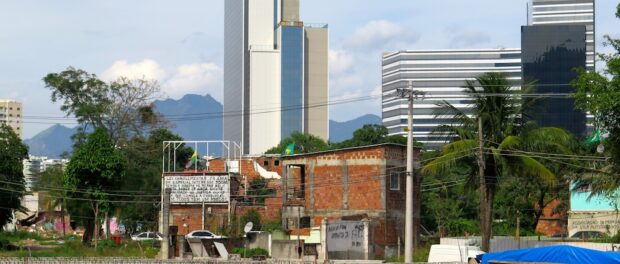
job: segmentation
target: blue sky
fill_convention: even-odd
[[[62,116],[59,105],[50,102],[50,93],[40,80],[48,73],[61,71],[70,65],[96,74],[105,79],[112,79],[121,74],[131,77],[145,76],[159,80],[166,97],[179,98],[185,93],[212,94],[218,101],[222,99],[223,45],[223,0],[122,0],[78,1],[65,0],[45,1],[22,0],[0,2],[0,98],[18,99],[24,103],[24,116]],[[302,0],[301,17],[307,23],[328,23],[330,30],[330,97],[334,100],[378,94],[380,90],[380,60],[382,52],[405,49],[487,48],[520,47],[520,26],[526,23],[526,0],[385,0]],[[603,34],[620,35],[620,21],[614,17],[616,0],[596,0],[596,28],[598,51],[604,51],[601,42]],[[367,113],[380,114],[380,102],[375,100],[335,106],[330,109],[330,119],[344,121]],[[36,120],[26,118],[23,137],[28,138],[51,125],[49,120]]]

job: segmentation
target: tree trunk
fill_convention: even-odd
[[[106,239],[110,239],[110,226],[108,213],[106,210],[105,215],[106,231]]]
[[[83,245],[88,246],[90,246],[93,236],[94,224],[93,220],[90,218],[88,218],[84,220],[85,228],[82,241]]]
[[[62,228],[63,240],[65,236],[66,238],[66,226],[65,215],[65,211],[64,205],[65,201],[63,197],[62,199],[61,204],[61,218]]]
[[[94,232],[94,245],[96,249],[98,245],[99,231],[99,225],[98,220],[99,206],[98,202],[95,202],[95,207],[94,224],[94,228],[93,226]]]
[[[493,209],[494,187],[487,184],[485,179],[485,184],[481,184],[480,193],[480,217],[481,243],[481,250],[489,253],[490,247],[490,240],[492,235]]]

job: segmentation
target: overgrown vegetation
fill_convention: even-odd
[[[250,258],[254,256],[269,256],[269,254],[267,250],[262,248],[246,249],[242,248],[234,248],[232,253],[241,255],[242,258]]]

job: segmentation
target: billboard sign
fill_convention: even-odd
[[[171,204],[188,203],[228,203],[230,195],[230,181],[228,175],[203,175],[199,176],[165,176],[164,183],[165,188],[171,188]]]

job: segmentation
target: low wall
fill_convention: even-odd
[[[279,259],[295,259],[299,258],[298,252],[297,241],[293,240],[273,240],[272,243],[271,252],[272,258]]]

